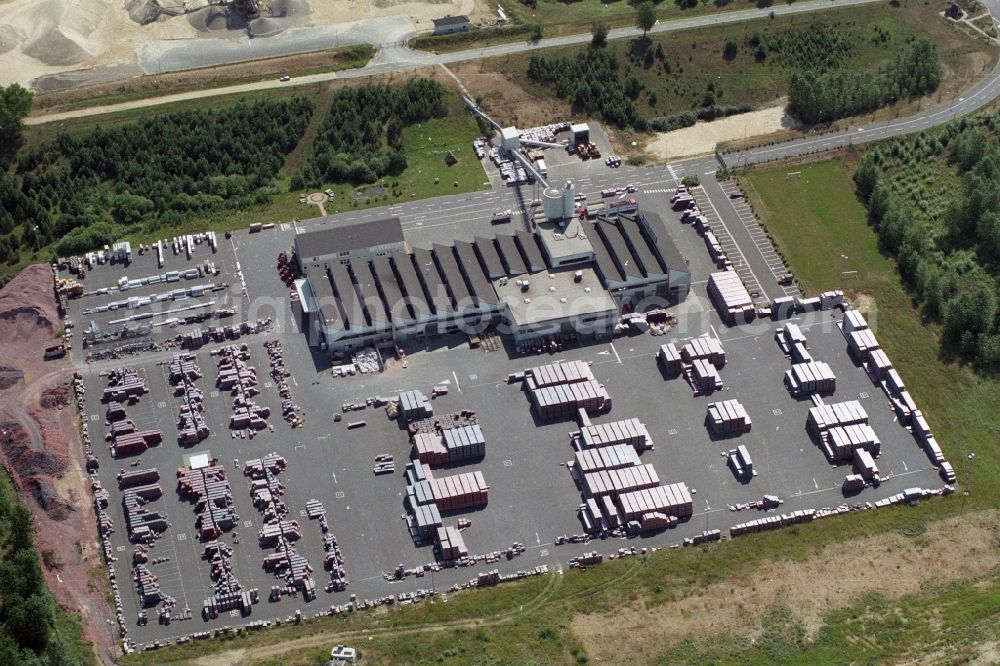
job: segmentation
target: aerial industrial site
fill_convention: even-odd
[[[113,593],[117,628],[126,651],[138,651],[248,627],[414,601],[657,550],[690,546],[950,492],[956,479],[922,413],[864,315],[835,287],[811,299],[801,296],[741,195],[730,182],[687,188],[674,168],[620,172],[603,131],[595,124],[561,122],[528,130],[500,126],[471,146],[495,187],[490,199],[461,196],[352,213],[165,238],[153,244],[122,243],[58,261],[51,275],[71,344],[50,351],[70,355],[90,483]]]

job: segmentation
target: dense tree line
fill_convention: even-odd
[[[54,633],[55,615],[55,603],[47,588],[42,574],[39,555],[34,543],[34,522],[30,511],[16,499],[7,480],[0,481],[0,607],[0,664],[68,666],[73,663],[67,654],[65,647]]]
[[[314,107],[308,99],[296,97],[279,100],[237,104],[220,110],[201,110],[159,115],[137,122],[98,128],[78,134],[60,134],[56,139],[21,150],[13,172],[0,176],[0,255],[10,255],[20,246],[33,251],[55,241],[58,254],[80,253],[111,240],[113,226],[143,223],[146,229],[177,224],[192,216],[223,209],[236,209],[268,202],[274,193],[273,180],[284,164],[284,156],[299,143]],[[22,230],[15,243],[13,234],[18,226]]]
[[[941,68],[938,52],[934,44],[927,38],[919,38],[888,66],[874,71],[859,71],[848,69],[839,69],[826,73],[810,70],[792,72],[789,83],[789,110],[803,121],[814,124],[871,111],[908,96],[918,96],[935,91],[940,82]]]
[[[557,97],[570,100],[576,109],[584,113],[598,115],[607,123],[620,127],[632,127],[643,130],[647,127],[646,121],[640,114],[634,100],[641,93],[642,86],[634,76],[624,80],[620,77],[618,58],[614,50],[603,48],[588,48],[572,56],[549,57],[534,55],[529,61],[527,74],[532,81],[552,86]]]
[[[291,189],[300,189],[307,184],[318,186],[324,183],[371,183],[386,175],[398,175],[408,166],[402,144],[402,134],[405,126],[446,115],[447,111],[444,88],[438,82],[427,79],[414,79],[403,85],[374,84],[335,91],[331,111],[322,124],[314,144],[314,152],[301,171],[293,176]]]
[[[860,162],[854,176],[859,194],[868,206],[869,216],[877,231],[880,248],[896,257],[900,273],[927,317],[942,324],[942,351],[992,372],[1000,371],[1000,330],[997,275],[1000,270],[1000,145],[993,131],[1000,130],[1000,115],[984,115],[953,122],[942,128],[921,133],[914,139],[897,140],[867,152]],[[962,179],[958,192],[927,194],[924,184],[903,183],[906,163],[944,158],[952,162]],[[951,201],[935,209],[926,200],[930,198],[945,198]]]

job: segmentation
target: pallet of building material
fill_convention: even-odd
[[[690,492],[685,483],[676,483],[632,491],[619,494],[614,503],[620,511],[621,521],[640,520],[643,514],[651,512],[657,512],[675,516],[681,519],[689,518],[693,512],[693,502]]]
[[[868,372],[877,383],[886,379],[888,374],[893,368],[892,363],[883,349],[876,349],[869,353],[865,366]]]
[[[481,471],[477,471],[436,478],[429,475],[427,479],[433,500],[437,504],[439,511],[455,511],[481,507],[487,505],[489,487],[486,483]]]
[[[846,310],[844,318],[841,323],[842,329],[845,336],[849,336],[852,332],[869,329],[868,324],[863,315],[857,310]]]
[[[395,466],[393,462],[380,462],[373,466],[372,470],[374,475],[380,475],[395,474]]]
[[[444,430],[479,424],[478,416],[474,410],[467,410],[435,416],[429,418],[413,420],[407,424],[408,431],[411,437],[418,433],[438,433]],[[376,402],[380,398],[376,397]]]
[[[866,328],[852,331],[848,336],[848,348],[850,353],[854,358],[863,363],[868,359],[870,353],[881,348],[872,330]]]
[[[738,400],[733,399],[709,404],[707,408],[706,422],[711,432],[717,436],[722,436],[746,433],[752,429],[752,422],[745,409]]]
[[[306,507],[308,519],[317,519],[326,514],[324,506],[319,500],[311,499],[307,501]]]
[[[442,518],[436,504],[431,503],[412,507],[413,525],[421,541],[425,542],[433,539],[437,529],[442,525]]]
[[[680,354],[673,343],[668,343],[660,346],[656,356],[658,362],[667,375],[674,375],[679,374],[682,370],[682,359]]]
[[[463,558],[468,557],[468,550],[461,534],[454,526],[444,526],[436,528],[436,545],[440,553],[442,561],[450,561]]]
[[[106,414],[106,420],[109,422],[120,421],[126,419],[126,413],[123,405],[115,400],[108,403]]]
[[[122,419],[124,420],[115,421],[111,423],[109,432],[112,438],[114,438],[136,432],[136,424],[130,419]]]
[[[830,310],[842,306],[844,302],[844,294],[842,290],[832,290],[823,292],[819,295],[821,310]]]
[[[850,474],[845,476],[842,485],[842,493],[847,494],[856,493],[864,489],[866,485],[864,477],[859,474]]]
[[[790,297],[781,297],[773,300],[770,307],[770,316],[773,321],[780,321],[790,318],[795,312],[795,305],[794,298]]]
[[[612,422],[594,424],[588,423],[583,425],[576,440],[578,447],[582,449],[590,449],[625,444],[632,446],[638,453],[654,447],[647,426],[636,418],[631,418]]]
[[[147,431],[134,432],[114,438],[111,445],[112,456],[116,458],[143,453],[151,446],[159,444],[162,440],[162,432],[158,430],[145,430]]]
[[[695,359],[693,363],[685,367],[684,374],[695,395],[702,395],[714,392],[723,388],[723,383],[720,374],[714,365],[705,359]]]
[[[880,474],[872,456],[868,451],[862,448],[858,448],[853,450],[853,461],[855,469],[867,482],[877,486],[880,482]]]
[[[263,458],[249,459],[244,462],[244,467],[243,471],[244,475],[255,479],[260,478],[264,478],[266,471],[276,474],[285,470],[286,462],[284,458],[278,454],[272,452],[261,457]]]
[[[784,375],[784,384],[791,395],[796,397],[812,395],[830,395],[836,391],[836,377],[829,365],[824,362],[811,361],[803,363],[796,363]]]
[[[682,358],[685,363],[692,363],[697,359],[705,359],[720,370],[726,364],[726,354],[719,339],[705,335],[691,340],[681,348],[680,353]]]
[[[617,444],[604,447],[594,448],[586,448],[576,452],[575,457],[575,467],[581,475],[591,472],[637,466],[641,464],[639,456],[635,448],[627,444]]]
[[[420,391],[416,390],[400,391],[399,398],[399,412],[400,418],[407,422],[417,419],[424,419],[433,415],[433,407],[429,399]]]
[[[833,427],[857,424],[867,424],[869,420],[867,413],[859,401],[851,400],[838,403],[822,404],[810,408],[807,418],[807,428],[815,434],[820,435]]]
[[[297,521],[291,520],[276,521],[278,522],[264,524],[259,531],[259,541],[262,546],[269,546],[274,545],[281,538],[293,541],[301,539],[301,530]]]
[[[730,529],[730,535],[734,537],[746,534],[767,531],[814,520],[817,512],[813,509],[805,509],[777,516],[769,516],[734,525]]]
[[[595,379],[589,363],[577,360],[560,363],[555,363],[525,369],[525,380],[527,389],[535,389],[557,385],[591,381]]]
[[[877,457],[880,453],[881,442],[872,428],[867,423],[859,423],[832,427],[825,431],[821,437],[822,446],[827,459],[832,462],[838,461],[851,460],[855,449],[861,448],[867,451],[873,456]]]
[[[726,456],[728,465],[732,470],[737,479],[744,480],[754,477],[755,473],[750,455],[745,445],[739,445],[737,448],[729,450]]]
[[[162,593],[157,578],[149,569],[145,564],[137,564],[133,570],[133,578],[139,598],[139,602],[140,608],[147,608],[157,605],[162,599]]]
[[[605,387],[592,379],[574,383],[553,385],[530,390],[529,394],[533,406],[539,418],[546,420],[565,418],[574,418],[581,407],[588,413],[593,414],[609,411],[611,407],[611,399]]]
[[[202,377],[201,370],[195,361],[194,357],[174,357],[168,364],[168,378],[171,383],[176,384],[182,382],[183,380],[194,381]]]
[[[651,464],[645,464],[637,466],[591,472],[583,475],[583,489],[586,497],[599,498],[605,496],[610,496],[614,499],[621,494],[643,489],[657,487],[661,484],[655,470]]]
[[[752,298],[735,271],[728,270],[711,274],[708,283],[708,293],[720,316],[727,325],[732,326],[742,323],[752,321],[756,316]]]
[[[677,517],[659,512],[650,512],[643,514],[639,519],[641,533],[647,533],[661,531],[678,525],[679,521]]]

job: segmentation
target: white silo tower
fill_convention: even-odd
[[[543,209],[546,219],[551,220],[558,220],[564,218],[564,193],[558,187],[549,187],[544,190],[542,199],[543,201]]]
[[[566,219],[574,217],[576,208],[575,203],[575,186],[571,181],[567,180],[562,193],[563,197],[562,208],[562,217]]]

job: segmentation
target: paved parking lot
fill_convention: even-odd
[[[363,599],[433,587],[442,590],[494,567],[506,573],[546,563],[553,571],[565,568],[567,560],[595,547],[606,554],[626,545],[669,546],[706,529],[722,529],[763,515],[755,511],[730,511],[730,506],[773,494],[785,500],[780,511],[837,506],[846,501],[839,488],[848,467],[830,465],[804,429],[809,403],[790,398],[781,381],[789,363],[773,340],[775,323],[729,329],[722,324],[706,297],[705,282],[713,266],[698,235],[669,212],[664,217],[679,249],[688,260],[694,286],[688,299],[675,307],[679,325],[666,336],[619,337],[612,343],[573,348],[553,356],[519,356],[473,349],[458,335],[427,340],[408,346],[406,367],[392,362],[383,374],[333,378],[328,357],[309,348],[274,264],[278,253],[289,247],[296,229],[313,223],[285,223],[257,234],[238,232],[220,241],[217,253],[199,245],[192,260],[170,254],[161,270],[152,255],[136,256],[131,267],[101,266],[87,275],[86,289],[114,286],[124,274],[131,278],[193,267],[208,259],[220,269],[220,276],[190,282],[227,281],[229,288],[204,298],[239,311],[232,319],[274,318],[272,332],[244,337],[262,385],[256,401],[271,407],[273,428],[250,438],[234,436],[228,427],[232,398],[214,389],[217,342],[196,351],[211,437],[191,447],[177,445],[175,420],[181,403],[168,383],[164,363],[176,353],[169,349],[127,358],[86,364],[79,349],[73,350],[88,388],[85,412],[101,463],[100,478],[112,497],[110,509],[118,530],[112,536],[122,582],[131,556],[115,474],[133,459],[113,460],[104,444],[103,371],[125,365],[145,373],[150,392],[126,412],[142,428],[161,428],[165,441],[142,455],[141,468],[158,467],[165,495],[151,506],[166,513],[171,526],[149,553],[168,560],[151,566],[165,592],[193,611],[194,619],[158,627],[154,612],[147,627],[130,627],[130,636],[140,644],[245,621],[229,614],[207,623],[199,617],[202,601],[212,593],[212,582],[195,533],[195,508],[177,495],[173,475],[190,454],[208,452],[225,466],[240,523],[222,539],[233,545],[234,572],[245,588],[260,588],[261,600],[247,621],[285,617],[299,609],[311,614],[346,602],[352,593]],[[613,539],[601,544],[554,546],[557,536],[582,532],[576,511],[582,499],[564,464],[574,456],[567,434],[579,427],[573,422],[538,423],[520,386],[505,383],[509,372],[568,358],[588,361],[615,401],[613,411],[596,422],[637,417],[648,426],[656,448],[643,454],[642,462],[653,464],[662,483],[684,482],[695,491],[694,517],[678,528],[633,541]],[[487,442],[484,460],[435,471],[440,475],[480,469],[491,489],[486,508],[445,518],[446,525],[463,516],[473,523],[464,535],[471,553],[488,553],[521,541],[527,552],[514,559],[389,583],[382,572],[434,561],[431,547],[414,545],[403,522],[404,466],[411,452],[404,430],[377,408],[351,413],[339,424],[332,419],[344,403],[416,388],[428,394],[440,383],[449,386],[449,394],[433,400],[436,414],[471,408],[478,414]],[[846,353],[846,344],[830,311],[799,318],[815,358],[829,363],[839,379],[833,401],[860,399],[882,441],[882,486],[863,490],[851,503],[874,501],[915,486],[940,487],[937,474],[909,433],[896,422],[883,395]],[[269,550],[256,544],[261,517],[251,504],[248,481],[232,464],[274,451],[286,457],[288,467],[279,477],[287,489],[285,500],[304,535],[295,548],[311,562],[320,596],[308,605],[297,599],[267,602],[268,590],[278,581],[260,566]],[[507,189],[348,214],[354,220],[397,213],[412,246],[512,231],[511,225],[490,226],[491,211],[513,196]],[[706,212],[713,211],[732,251],[768,299],[786,294],[773,278],[783,269],[742,201],[729,199],[730,187],[704,175]],[[723,342],[729,359],[721,373],[726,389],[697,398],[683,379],[665,379],[653,358],[658,345],[702,335],[716,336]],[[634,182],[641,207],[665,211],[676,174],[664,169],[620,170],[569,160],[560,166],[560,178],[575,177],[583,193]],[[350,584],[346,592],[326,593],[320,526],[303,515],[309,499],[321,500],[344,555]],[[703,423],[708,403],[739,398],[753,419],[753,431],[735,440],[713,441]],[[281,339],[293,397],[304,413],[305,426],[294,430],[280,418],[280,398],[269,377],[264,340]],[[759,474],[746,484],[738,481],[726,466],[721,452],[740,443],[748,447]],[[70,316],[79,332],[92,321],[107,329],[114,314],[84,315],[80,309],[123,297],[117,294],[71,301]],[[376,477],[370,472],[375,454],[394,454],[396,474]],[[191,327],[160,328],[151,337],[160,343]],[[135,591],[124,594],[128,620],[137,616]],[[139,296],[167,289],[156,285],[128,292]],[[366,420],[366,427],[348,431],[346,421]]]

